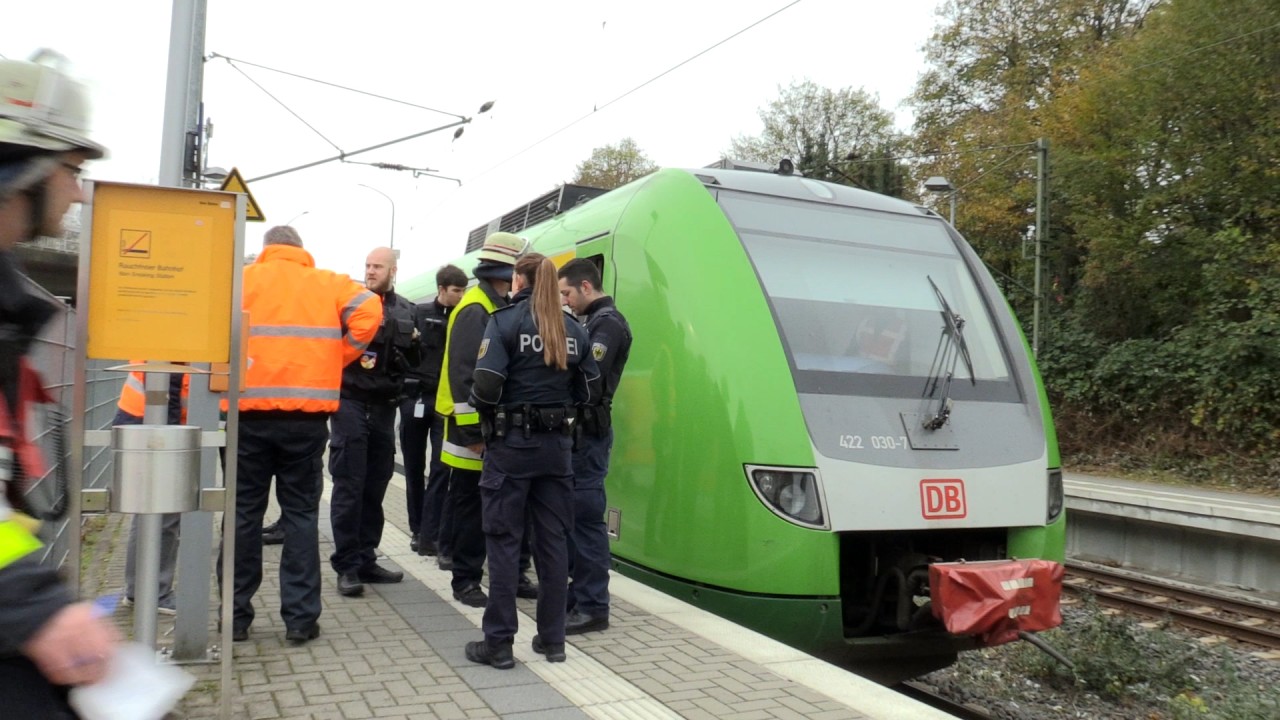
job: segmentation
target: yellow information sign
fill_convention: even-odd
[[[236,231],[236,196],[223,192],[95,182],[91,198],[90,259],[87,356],[92,359],[142,358],[175,362],[229,362],[230,352],[232,288]]]
[[[225,191],[244,194],[247,200],[246,215],[246,221],[259,222],[265,221],[265,217],[237,168],[232,168],[226,179],[222,183],[220,189]]]

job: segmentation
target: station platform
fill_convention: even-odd
[[[1239,591],[1261,599],[1280,602],[1280,498],[1255,493],[1237,493],[1187,486],[1166,485],[1070,472],[1064,474],[1067,513],[1067,557],[1165,575],[1192,583]]]
[[[514,648],[518,666],[504,671],[466,661],[464,643],[481,639],[481,610],[452,600],[448,573],[438,569],[434,558],[421,557],[409,549],[403,479],[397,475],[387,493],[382,563],[407,573],[402,584],[366,585],[363,598],[339,596],[327,559],[332,550],[326,493],[320,521],[324,590],[320,637],[297,648],[286,643],[278,609],[279,546],[265,547],[264,583],[254,602],[259,611],[247,642],[235,643],[233,717],[331,720],[363,718],[478,720],[485,718],[532,720],[688,718],[700,720],[836,720],[851,719],[935,720],[951,716],[614,573],[611,583],[613,604],[608,630],[569,637],[567,662],[553,664],[531,651],[536,600],[519,600],[522,624]],[[219,669],[216,664],[184,666],[199,678],[170,718],[219,718]],[[111,534],[119,551],[98,547],[121,580],[125,531]],[[116,619],[127,625],[129,611],[119,610]]]

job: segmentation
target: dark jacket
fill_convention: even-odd
[[[395,402],[400,398],[404,380],[409,369],[421,362],[420,341],[412,337],[416,322],[415,305],[388,289],[381,297],[383,304],[383,318],[376,335],[359,359],[348,364],[343,371],[341,397],[368,402]]]
[[[545,364],[542,340],[534,321],[531,304],[526,290],[514,296],[512,305],[493,314],[486,330],[477,361],[471,398],[472,404],[483,412],[501,406],[526,404],[537,407],[564,407],[591,403],[599,397],[600,378],[596,363],[589,353],[587,332],[572,317],[562,314],[568,347],[568,367],[565,371]]]
[[[41,553],[37,551],[0,568],[0,657],[11,657],[19,654],[21,646],[54,615],[73,601],[72,593],[60,580],[54,568],[43,566],[38,559]],[[13,407],[17,402],[18,361],[28,350],[32,341],[58,310],[49,302],[27,291],[27,284],[11,252],[0,251],[0,386]],[[1,507],[7,512],[8,502],[0,498]]]
[[[452,321],[450,345],[450,356],[447,360],[448,368],[442,366],[442,372],[448,372],[449,384],[455,402],[466,402],[470,396],[477,356],[490,316],[487,310],[479,304],[469,304],[456,314]],[[479,425],[459,425],[455,424],[449,426],[451,442],[465,446],[483,442],[483,435]],[[498,310],[508,306],[507,299],[497,293],[486,279],[480,278],[477,285]]]
[[[416,305],[416,326],[420,334],[421,361],[409,369],[406,380],[406,394],[411,397],[425,397],[430,405],[434,403],[439,381],[445,346],[448,318],[452,308],[440,304],[437,298],[432,301]]]
[[[590,337],[592,357],[598,365],[603,384],[602,403],[610,403],[616,391],[628,357],[633,338],[631,330],[624,316],[617,309],[612,297],[606,296],[595,300],[587,307],[583,323]]]

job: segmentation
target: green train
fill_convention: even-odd
[[[889,683],[942,666],[978,640],[948,634],[929,613],[928,567],[935,562],[1022,558],[1063,559],[1065,526],[1059,453],[1043,385],[1018,325],[996,284],[967,242],[937,214],[909,202],[794,175],[707,168],[661,170],[520,231],[536,249],[561,263],[573,257],[591,258],[603,269],[603,284],[632,324],[635,340],[615,404],[615,445],[607,487],[614,570],[788,644]],[[434,295],[434,269],[400,284],[401,293],[420,301]],[[466,270],[475,265],[473,252],[458,263]]]

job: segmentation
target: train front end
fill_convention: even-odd
[[[664,293],[655,292],[652,276],[626,287],[626,221],[618,226],[619,304],[631,308],[649,293],[663,308],[661,333],[678,336],[666,353],[692,352],[694,366],[666,368],[662,342],[649,343],[637,368],[648,393],[665,387],[671,413],[643,419],[678,438],[646,438],[643,449],[621,439],[621,453],[650,452],[653,462],[610,474],[610,502],[646,522],[645,533],[615,540],[618,569],[795,646],[889,683],[949,664],[959,650],[1009,639],[1008,628],[947,632],[964,599],[932,597],[941,570],[963,561],[971,571],[1018,595],[1005,598],[1014,624],[1028,603],[1055,618],[1057,596],[1050,580],[1023,580],[1007,559],[1062,561],[1064,534],[1061,474],[1052,422],[1037,371],[1010,309],[972,249],[941,219],[905,202],[801,178],[711,171],[697,175],[710,199],[687,200],[683,218],[706,217],[695,242],[674,241],[692,266],[715,264],[712,293],[733,293],[733,320],[696,304],[676,305],[669,294],[682,288],[681,272],[663,268]],[[642,259],[661,258],[665,241],[653,228],[673,216],[650,213]],[[642,313],[636,337],[645,337]]]

